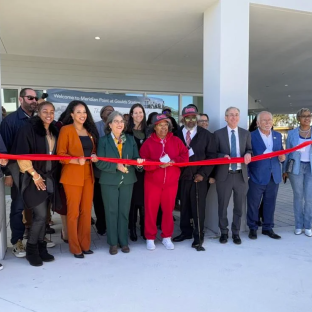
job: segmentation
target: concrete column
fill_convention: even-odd
[[[224,118],[226,108],[230,106],[235,106],[239,108],[241,113],[240,122],[239,126],[246,129],[248,120],[248,71],[249,49],[249,0],[221,0],[208,8],[204,13],[204,21],[203,25],[204,29],[203,59],[204,67],[203,88],[204,92],[204,112],[208,113],[210,120],[209,128],[211,132],[226,126]],[[211,185],[207,199],[206,220],[206,226],[213,231],[219,233],[218,223],[217,204],[217,198],[215,185]],[[228,210],[229,223],[231,224],[232,217],[233,201],[231,198]],[[241,230],[246,229],[246,219],[244,211]]]

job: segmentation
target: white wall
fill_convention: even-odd
[[[99,62],[82,60],[60,59],[11,55],[6,54],[1,56],[2,64],[1,70],[2,78],[2,86],[9,85],[36,87],[46,87],[87,89],[110,90],[108,89],[121,90],[134,90],[150,92],[157,91],[177,93],[202,93],[202,68],[152,65],[148,64],[135,64],[111,62]]]

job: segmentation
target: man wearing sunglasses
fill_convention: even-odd
[[[14,112],[5,117],[0,126],[0,132],[9,154],[12,148],[15,137],[18,131],[28,120],[33,115],[37,108],[37,103],[38,99],[35,90],[29,88],[25,88],[20,91],[19,101],[21,106]],[[14,183],[10,172],[7,167],[5,170],[5,185],[11,188],[11,197],[12,199],[10,217],[10,225],[12,234],[11,241],[13,248],[13,254],[17,257],[25,257],[26,253],[22,242],[25,229],[25,226],[22,221],[22,213],[24,209],[24,205],[18,189]]]
[[[181,234],[173,239],[174,242],[180,242],[186,239],[190,239],[194,237],[192,247],[197,248],[202,245],[204,238],[204,228],[206,200],[209,185],[207,182],[214,166],[188,166],[181,169],[180,183],[181,213],[180,224]],[[185,126],[178,131],[178,136],[185,144],[189,151],[189,161],[191,162],[217,158],[216,146],[213,134],[204,128],[197,126],[198,118],[198,111],[196,106],[189,105],[182,109],[182,122]],[[193,228],[190,220],[193,219]]]

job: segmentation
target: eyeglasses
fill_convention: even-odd
[[[301,115],[300,117],[304,119],[308,118],[306,119],[308,119],[312,117],[312,115]]]
[[[197,118],[195,117],[185,117],[185,121],[189,122],[190,121],[197,121]]]
[[[113,123],[116,124],[123,124],[126,122],[123,120],[113,120]]]
[[[239,117],[239,116],[238,112],[237,114],[229,114],[226,116],[231,117]]]
[[[37,101],[38,101],[38,97],[28,96],[22,96],[23,98],[27,97],[26,98],[31,101],[35,99]]]

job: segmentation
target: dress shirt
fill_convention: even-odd
[[[190,132],[190,136],[191,140],[193,139],[197,132],[197,126],[196,126],[192,129],[190,130],[186,129],[185,125],[182,130],[184,139],[186,143],[186,135],[189,130]]]
[[[272,152],[273,150],[273,143],[272,132],[271,130],[269,135],[264,134],[259,128],[258,130],[263,141],[266,147],[266,151],[268,152]]]
[[[236,129],[231,129],[228,125],[227,128],[229,140],[230,149],[231,151],[231,142],[232,130],[234,130],[234,132],[236,139],[236,151],[237,157],[241,157],[240,152],[239,136],[238,133],[238,127],[234,128]],[[241,170],[241,164],[239,163],[237,163],[237,169],[235,170]],[[231,164],[229,170],[233,170]]]

